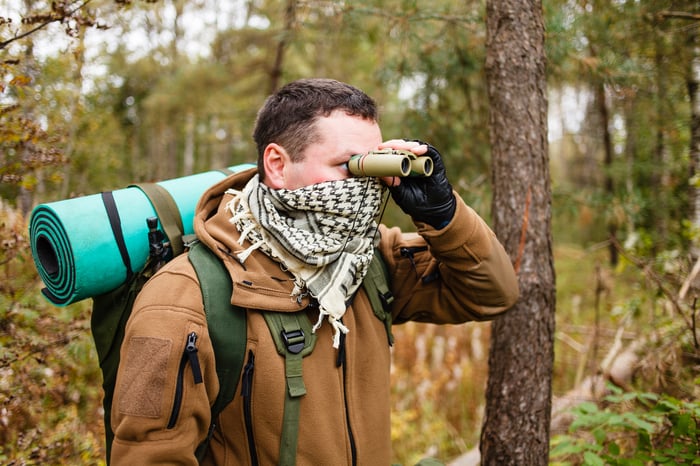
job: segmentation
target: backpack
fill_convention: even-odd
[[[116,289],[93,298],[91,328],[103,377],[103,400],[107,464],[109,465],[114,434],[111,428],[111,409],[125,328],[136,297],[146,282],[161,267],[178,254],[187,253],[200,283],[208,329],[215,355],[217,377],[221,388],[211,409],[211,422],[206,440],[197,449],[196,454],[200,462],[204,458],[220,412],[234,397],[243,366],[246,341],[246,312],[230,303],[232,281],[222,262],[208,247],[192,237],[183,238],[183,228],[178,208],[169,193],[155,182],[134,185],[143,191],[152,203],[157,216],[145,219],[148,227],[149,255],[142,270],[133,273],[125,244],[118,212],[111,192],[102,192],[102,197],[127,275],[125,282]],[[306,392],[301,375],[301,360],[313,350],[316,337],[311,330],[311,325],[304,312],[291,313],[269,311],[263,313],[279,353],[286,358],[285,366],[288,389],[284,405],[283,426],[280,450],[280,465],[295,465],[300,399]],[[363,284],[368,296],[374,313],[385,325],[389,345],[393,344],[391,313],[387,308],[393,300],[389,287],[388,273],[379,252],[375,250],[375,258],[371,263]]]

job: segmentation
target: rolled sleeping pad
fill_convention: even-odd
[[[45,286],[41,293],[54,305],[63,306],[113,290],[125,282],[128,274],[118,247],[101,194],[95,194],[39,205],[33,209],[29,224],[30,245],[36,267]],[[147,218],[156,216],[156,211],[144,192],[136,186],[112,191],[121,223],[125,246],[131,262],[132,272],[137,272],[144,266],[149,254],[149,248]],[[193,233],[193,219],[196,206],[201,196],[209,187],[227,176],[226,172],[215,170],[156,183],[171,195],[180,213],[185,235]],[[232,172],[239,172],[256,166],[252,164],[242,164],[227,168]]]

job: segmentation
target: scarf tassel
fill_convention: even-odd
[[[237,254],[237,256],[238,260],[242,263],[246,262],[245,261],[250,255],[254,251],[261,247],[264,243],[264,240],[261,239],[254,243],[243,251]]]
[[[324,311],[321,311],[319,318],[315,325],[313,326],[312,331],[315,332],[322,325],[324,317],[328,316],[328,322],[332,325],[334,329],[333,340],[333,347],[338,349],[340,344],[340,336],[341,332],[346,335],[350,330],[338,319]]]

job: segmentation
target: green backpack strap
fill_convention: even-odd
[[[279,466],[291,466],[295,465],[298,439],[300,403],[302,396],[307,394],[302,375],[302,358],[312,352],[317,337],[305,312],[267,312],[263,314],[276,346],[277,352],[285,357],[285,366],[286,386],[281,439],[280,443]]]
[[[184,231],[181,215],[176,203],[168,191],[160,185],[156,183],[138,183],[130,186],[139,188],[147,196],[155,210],[165,234],[169,240],[172,251],[172,256],[175,257],[183,252],[183,243],[182,238]]]
[[[216,369],[220,387],[217,397],[211,408],[211,421],[207,438],[197,449],[197,457],[201,460],[206,452],[210,440],[216,425],[218,415],[234,397],[244,361],[246,342],[246,312],[230,303],[232,293],[232,281],[222,262],[205,245],[198,241],[190,243],[188,257],[193,266],[200,284],[207,321],[208,329],[215,355]]]
[[[394,297],[390,289],[389,274],[380,252],[375,248],[374,256],[363,282],[363,286],[367,294],[372,308],[376,317],[384,323],[387,334],[389,345],[393,345],[394,339],[391,329],[392,323],[392,315],[390,311],[390,305],[393,301]]]

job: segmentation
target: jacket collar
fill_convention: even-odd
[[[258,250],[254,251],[242,265],[235,255],[244,250],[249,244],[239,245],[238,240],[240,235],[236,228],[230,223],[231,213],[226,210],[226,206],[233,196],[225,192],[231,188],[241,191],[249,180],[258,172],[255,168],[230,176],[209,188],[200,199],[195,211],[194,222],[194,231],[197,237],[221,258],[233,281],[232,304],[253,309],[283,311],[297,311],[306,308],[310,301],[308,297],[291,296],[294,285],[293,277],[282,269],[280,264]]]

